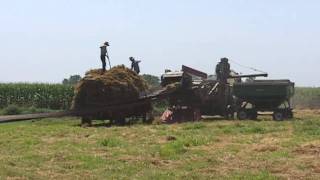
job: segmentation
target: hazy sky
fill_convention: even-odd
[[[58,82],[72,74],[83,74],[87,70],[101,66],[99,55],[99,45],[105,40],[110,41],[110,56],[113,65],[118,64],[130,65],[127,57],[132,56],[142,60],[141,67],[142,73],[160,75],[166,68],[177,70],[184,64],[212,74],[218,60],[222,57],[227,57],[241,64],[254,67],[268,72],[271,78],[288,78],[296,82],[300,86],[320,86],[320,76],[318,72],[320,65],[320,0],[314,0],[27,0],[0,0],[0,59],[1,65],[0,82]],[[232,68],[243,73],[255,73],[232,63]]]

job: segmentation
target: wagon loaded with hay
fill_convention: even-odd
[[[152,119],[152,102],[157,100],[166,98],[169,94],[173,93],[176,89],[166,87],[151,91],[144,79],[135,72],[122,65],[111,68],[110,70],[104,72],[100,69],[91,70],[86,73],[84,78],[80,80],[76,87],[71,109],[66,111],[34,114],[28,114],[8,116],[0,116],[0,123],[20,121],[53,117],[77,116],[82,118],[82,125],[91,125],[92,120],[108,120],[112,123],[121,125],[126,123],[127,120],[136,120],[141,119],[145,122],[150,122]]]
[[[91,120],[109,120],[117,124],[124,124],[127,117],[142,117],[146,122],[147,118],[147,114],[152,111],[151,101],[146,98],[148,87],[145,81],[136,73],[122,65],[121,66],[117,66],[103,73],[100,69],[91,70],[86,73],[84,78],[80,81],[76,87],[73,102],[72,109],[82,116],[82,123],[91,124]]]

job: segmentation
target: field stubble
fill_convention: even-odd
[[[296,119],[291,121],[275,122],[267,118],[260,118],[261,121],[243,121],[207,120],[197,123],[189,123],[170,125],[134,125],[127,127],[102,127],[83,128],[79,127],[79,119],[71,118],[53,119],[31,122],[24,122],[0,125],[0,179],[104,179],[108,178],[129,179],[236,179],[320,179],[320,111],[312,111],[306,110],[296,112]]]

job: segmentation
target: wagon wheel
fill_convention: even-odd
[[[249,113],[251,114],[249,115],[251,120],[257,120],[258,115],[257,111],[253,111]]]
[[[123,117],[119,118],[115,118],[117,119],[115,121],[116,125],[120,126],[124,126],[126,123],[126,122],[125,118],[121,118]]]
[[[292,110],[289,110],[287,113],[287,117],[288,119],[292,119],[293,118],[293,114]]]
[[[282,121],[284,119],[284,115],[283,112],[277,111],[275,111],[273,115],[273,119],[277,121]]]
[[[237,118],[240,120],[244,120],[248,118],[248,115],[246,111],[245,110],[241,110],[237,112]]]
[[[153,119],[154,121],[154,117],[152,113],[152,112],[147,112],[143,114],[143,123],[149,124],[152,123]]]
[[[88,126],[90,127],[92,125],[92,121],[90,117],[84,116],[81,118],[81,126],[85,127],[89,127]]]

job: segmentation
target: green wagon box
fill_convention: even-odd
[[[277,120],[281,120],[285,118],[292,118],[292,110],[290,100],[294,93],[294,83],[289,80],[254,80],[252,81],[235,83],[233,87],[233,93],[237,99],[237,103],[241,104],[238,110],[238,119],[248,118],[249,115],[253,119],[255,119],[257,115],[257,111],[270,111],[274,112],[273,117]],[[251,108],[247,108],[247,104],[251,104]]]

